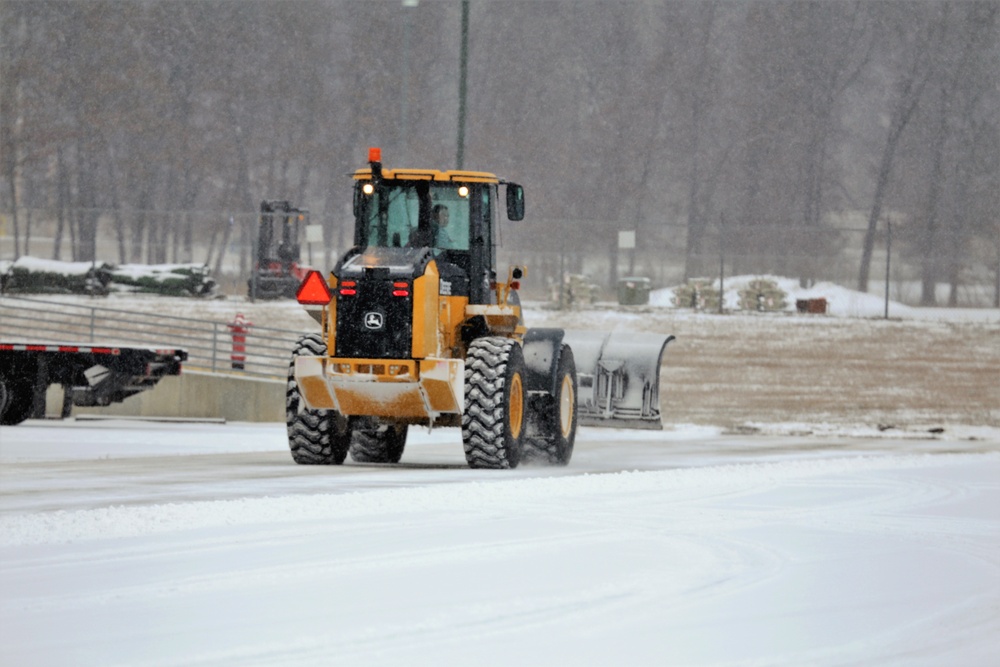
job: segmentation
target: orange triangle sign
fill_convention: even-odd
[[[298,289],[296,296],[299,303],[305,305],[326,305],[330,303],[332,297],[326,282],[320,272],[314,270],[309,272]]]

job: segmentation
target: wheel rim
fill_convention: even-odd
[[[575,408],[575,399],[572,378],[568,375],[563,377],[560,395],[560,425],[563,438],[568,438],[571,433]]]
[[[523,387],[520,373],[515,373],[511,380],[511,387],[509,399],[509,406],[508,410],[510,430],[512,435],[515,439],[519,438],[523,423]]]

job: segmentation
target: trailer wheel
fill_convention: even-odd
[[[0,373],[0,425],[15,425],[21,423],[31,416],[34,400],[33,383],[22,378],[11,377],[6,374]]]
[[[311,410],[306,408],[294,377],[294,364],[296,356],[318,356],[326,354],[326,346],[320,334],[309,334],[299,339],[293,351],[288,374],[286,394],[286,418],[289,446],[293,460],[299,464],[342,464],[346,457],[352,433],[348,419],[331,410]]]
[[[515,340],[499,337],[478,338],[470,344],[466,360],[465,379],[465,403],[462,421],[462,437],[468,465],[473,468],[516,468],[521,459],[523,437],[525,433],[525,415],[524,362],[521,347]]]
[[[361,463],[398,463],[403,453],[407,435],[408,425],[382,424],[373,429],[355,429],[349,452],[353,461]]]
[[[572,455],[577,427],[576,395],[578,387],[574,360],[571,348],[566,345],[562,345],[555,379],[556,395],[543,395],[530,402],[528,417],[528,434],[525,440],[524,459],[551,465],[563,466],[568,464]]]

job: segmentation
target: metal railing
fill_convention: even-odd
[[[285,379],[292,348],[303,332],[254,325],[245,332],[244,350],[240,350],[229,324],[200,319],[15,296],[2,296],[0,300],[0,337],[6,341],[38,343],[90,343],[183,348],[189,353],[185,368]]]

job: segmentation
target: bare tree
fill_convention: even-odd
[[[991,240],[991,187],[995,182],[996,41],[995,22],[995,3],[820,3],[761,0],[743,3],[514,2],[471,4],[465,166],[492,171],[529,186],[531,218],[558,221],[564,233],[528,223],[503,230],[507,250],[527,253],[564,252],[578,270],[586,252],[618,271],[617,231],[635,228],[648,257],[671,252],[670,269],[692,276],[716,270],[718,221],[726,215],[727,248],[743,255],[733,268],[816,277],[817,263],[836,256],[842,242],[829,228],[830,213],[871,198],[859,282],[866,285],[878,225],[890,201],[932,233],[917,240],[907,258],[957,285]],[[91,257],[98,240],[120,260],[195,259],[196,248],[210,245],[209,262],[223,270],[233,241],[248,245],[259,199],[288,198],[310,208],[328,237],[325,262],[350,243],[350,173],[364,158],[366,145],[379,145],[392,165],[452,166],[456,150],[461,7],[453,3],[357,3],[340,0],[246,1],[238,3],[12,0],[0,3],[0,201],[18,254],[41,225],[53,225],[55,256]],[[643,253],[629,253],[621,270],[642,271]],[[876,164],[870,180],[856,165]]]
[[[867,291],[876,234],[901,138],[920,102],[928,83],[935,74],[939,65],[937,58],[944,36],[948,9],[946,4],[930,16],[917,12],[911,12],[908,7],[877,5],[878,9],[890,13],[881,17],[889,29],[883,32],[884,38],[893,49],[892,54],[902,66],[893,84],[894,96],[888,130],[876,175],[876,182],[864,240],[858,283],[859,291]]]

